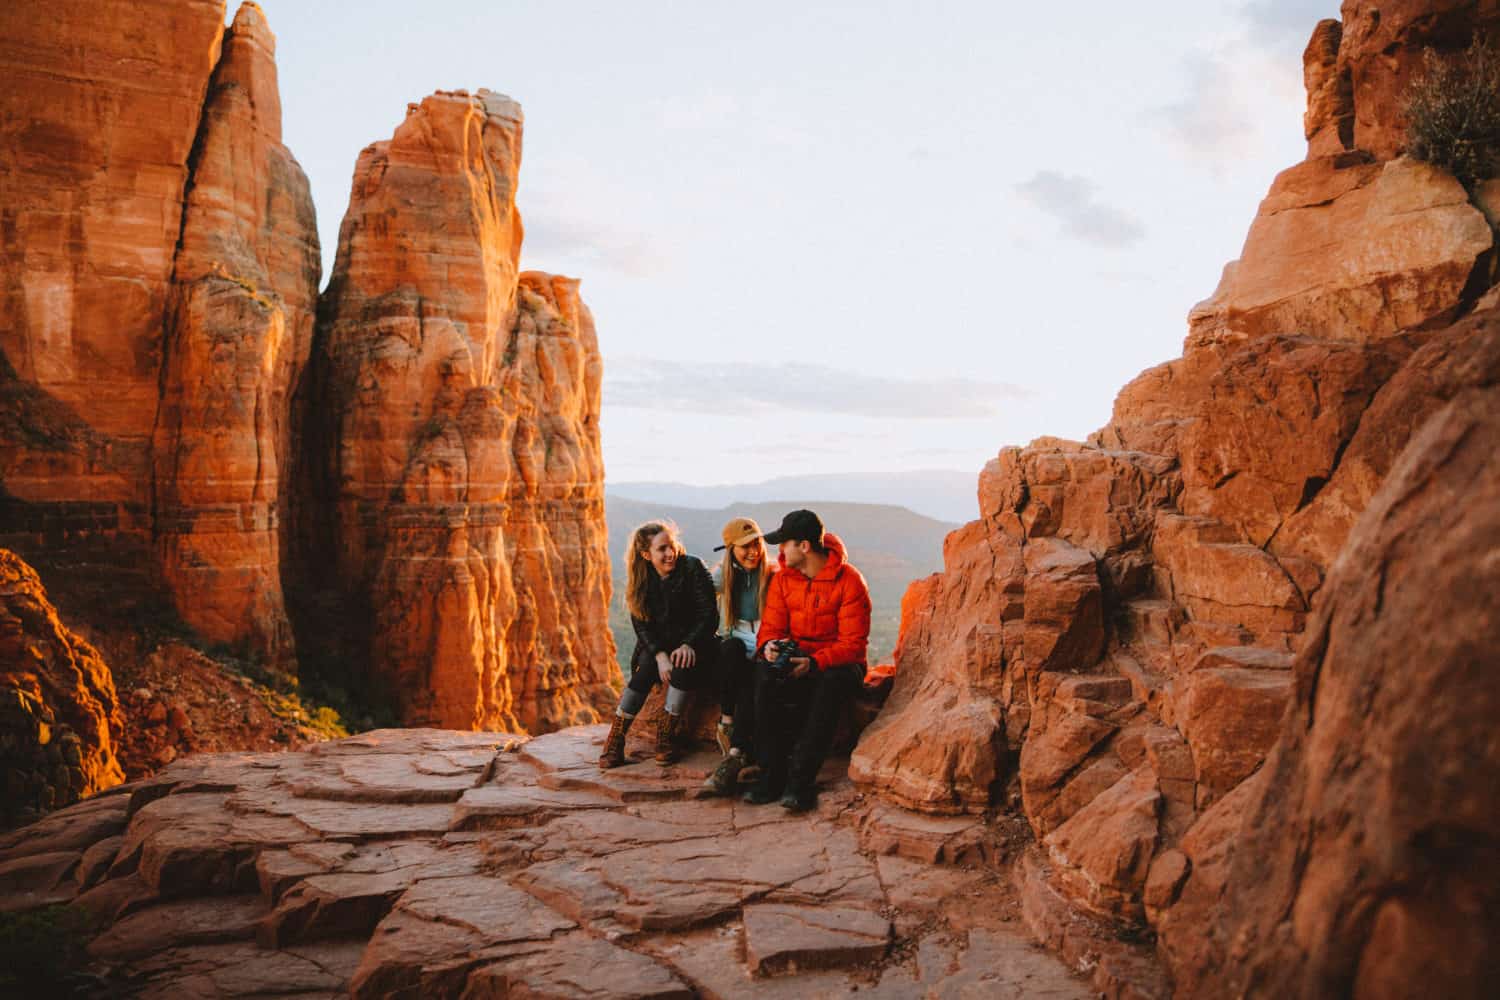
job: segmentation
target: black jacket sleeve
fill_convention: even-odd
[[[688,567],[691,573],[688,584],[692,618],[683,640],[684,645],[697,646],[713,637],[717,631],[719,615],[712,580],[705,566],[700,560],[692,559]]]
[[[632,615],[631,622],[637,641],[638,655],[643,654],[648,658],[654,658],[657,653],[663,651],[653,622],[638,618]]]

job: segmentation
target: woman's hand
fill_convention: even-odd
[[[685,644],[673,650],[670,656],[670,661],[673,667],[682,668],[690,668],[694,666],[696,661],[696,654],[692,647]]]
[[[660,682],[664,685],[669,683],[673,668],[673,661],[666,652],[658,652],[655,657],[658,668],[659,678]]]
[[[779,654],[780,640],[771,640],[766,643],[762,651],[762,658],[768,662],[773,662]]]
[[[790,674],[793,678],[799,678],[804,676],[810,671],[813,661],[810,657],[793,657],[790,661],[792,668]]]

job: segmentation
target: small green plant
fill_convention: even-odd
[[[29,997],[67,997],[88,995],[95,983],[86,970],[88,964],[87,943],[96,931],[95,922],[86,911],[58,905],[23,912],[0,914],[0,996]]]
[[[1409,155],[1445,169],[1467,187],[1500,173],[1500,59],[1486,42],[1475,41],[1466,51],[1443,59],[1430,50],[1425,55],[1424,72],[1409,86],[1402,106],[1407,123],[1407,143]]]

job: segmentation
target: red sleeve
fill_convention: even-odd
[[[764,648],[765,644],[770,641],[790,638],[789,615],[782,581],[783,573],[776,573],[772,578],[768,586],[765,604],[757,637],[757,651]]]
[[[816,652],[812,658],[820,669],[849,664],[863,664],[866,660],[871,617],[871,604],[867,586],[862,576],[851,567],[847,566],[840,590],[841,598],[837,614],[838,636],[834,642]]]

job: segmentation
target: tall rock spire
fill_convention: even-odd
[[[598,424],[600,362],[593,324],[572,280],[518,273],[522,227],[515,203],[523,120],[519,105],[499,93],[438,92],[410,108],[391,139],[365,148],[358,161],[332,280],[321,304],[308,453],[308,570],[321,594],[337,594],[350,627],[344,648],[369,674],[358,678],[389,698],[404,722],[466,728],[546,728],[591,720],[612,699],[613,649],[605,625],[608,585]]]

